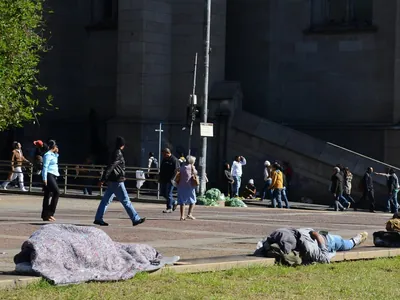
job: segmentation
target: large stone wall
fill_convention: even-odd
[[[369,32],[329,34],[308,34],[303,31],[310,27],[311,14],[310,1],[306,0],[286,1],[273,0],[269,1],[254,1],[232,0],[228,3],[228,11],[233,12],[228,17],[228,38],[233,39],[236,47],[227,49],[229,60],[228,64],[237,66],[228,68],[229,79],[242,81],[244,92],[244,108],[248,111],[275,121],[291,123],[390,123],[397,120],[393,120],[394,80],[394,59],[397,1],[374,1],[373,20],[377,27],[377,32]]]

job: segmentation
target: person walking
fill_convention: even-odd
[[[234,197],[238,197],[239,195],[240,188],[241,184],[241,179],[243,172],[241,167],[247,164],[245,157],[241,156],[236,156],[232,164],[232,168],[231,172],[234,179],[233,187],[233,191]]]
[[[183,164],[180,168],[180,177],[179,182],[177,186],[178,198],[178,203],[180,206],[180,220],[183,221],[187,219],[194,220],[196,218],[192,215],[196,200],[196,189],[197,185],[195,181],[196,181],[196,177],[198,173],[194,165],[196,160],[197,159],[193,156],[188,155]],[[188,214],[186,218],[184,217],[185,213],[185,205],[189,205]]]
[[[174,187],[171,181],[176,175],[180,168],[180,163],[178,159],[172,154],[169,148],[166,148],[162,150],[163,159],[161,163],[159,177],[160,189],[160,193],[166,200],[166,208],[162,213],[171,213],[176,210],[177,204],[173,197],[173,191]]]
[[[157,178],[157,174],[159,167],[159,163],[157,159],[155,157],[153,152],[150,152],[149,154],[148,165],[148,172],[147,177],[149,180],[150,181],[146,181],[148,189],[156,189],[157,187],[157,181],[156,183]]]
[[[284,170],[280,169],[282,171],[283,175],[283,188],[281,192],[282,198],[285,203],[286,208],[289,209],[290,209],[290,207],[288,199],[288,183],[287,178],[285,174]]]
[[[13,148],[11,162],[11,168],[12,172],[9,176],[7,181],[3,182],[2,187],[5,190],[7,190],[7,186],[13,181],[18,178],[18,180],[19,186],[21,191],[25,192],[27,191],[24,186],[24,177],[22,168],[23,164],[23,163],[27,163],[30,165],[32,165],[24,156],[22,152],[22,147],[20,143],[16,141],[14,142],[13,143]]]
[[[233,177],[231,173],[231,169],[229,163],[225,163],[224,166],[224,186],[225,186],[224,190],[226,191],[226,195],[231,198],[232,196],[233,198],[233,185],[234,181]]]
[[[272,181],[271,176],[271,164],[267,159],[264,164],[264,171],[263,175],[264,181],[264,185],[262,193],[262,197],[261,200],[268,199],[272,199],[271,190],[269,189]]]
[[[41,218],[45,221],[53,221],[57,220],[54,217],[59,198],[60,192],[59,188],[57,184],[57,179],[60,175],[58,165],[59,150],[57,145],[54,140],[50,140],[48,144],[49,150],[45,153],[43,157],[43,161],[42,178],[44,186],[44,195],[42,207],[42,211]]]
[[[48,150],[48,146],[41,140],[37,140],[33,142],[33,143],[35,147],[34,162],[34,166],[36,175],[40,175],[43,167],[43,156]]]
[[[270,187],[268,188],[273,191],[272,194],[272,207],[275,208],[278,203],[278,208],[282,208],[282,200],[283,180],[283,173],[282,173],[280,165],[276,163],[275,162],[272,166],[271,178],[272,180]]]
[[[334,201],[334,210],[336,211],[340,210],[343,211],[345,210],[344,206],[340,203],[340,198],[343,193],[343,177],[341,171],[339,167],[334,167],[334,172],[332,176],[331,177],[331,183],[330,192],[332,193]]]
[[[108,226],[109,224],[104,221],[103,218],[108,206],[113,200],[115,196],[121,202],[130,218],[134,227],[145,222],[146,218],[141,218],[133,207],[124,183],[125,179],[125,160],[122,152],[125,147],[125,142],[124,138],[119,136],[116,139],[115,149],[112,154],[110,162],[103,174],[100,183],[100,187],[105,183],[107,183],[107,189],[104,194],[97,210],[95,217],[94,224],[102,226]]]
[[[369,210],[371,213],[375,213],[375,200],[373,179],[372,175],[373,173],[373,169],[372,167],[368,167],[360,183],[360,187],[362,190],[363,194],[360,200],[360,202],[362,201],[369,200],[370,204],[369,206]]]
[[[353,175],[350,171],[348,167],[345,167],[344,170],[344,192],[343,196],[348,202],[353,204],[354,205],[355,205],[355,201],[352,197],[351,195],[352,189],[352,185]]]
[[[399,180],[393,168],[389,168],[388,173],[375,173],[376,175],[385,176],[387,179],[388,196],[387,205],[385,212],[397,213],[398,211],[398,202],[397,197],[399,190],[400,186],[399,185]]]

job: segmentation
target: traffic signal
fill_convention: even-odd
[[[187,106],[186,118],[187,120],[187,125],[190,125],[191,121],[194,120],[192,121],[200,120],[201,116],[201,111],[202,107],[199,105],[194,105],[192,106],[191,105]]]

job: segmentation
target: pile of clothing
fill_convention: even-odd
[[[289,228],[282,228],[275,231],[270,235],[264,239],[258,242],[254,255],[258,256],[275,258],[278,263],[291,266],[304,265],[315,263],[329,263],[331,259],[335,256],[335,253],[330,253],[326,247],[320,247],[317,241],[312,238],[310,232],[315,231],[310,228],[297,229]]]
[[[28,240],[23,243],[21,251],[13,258],[16,265],[16,272],[20,273],[38,275],[43,277],[56,285],[73,284],[90,281],[113,281],[131,279],[137,272],[148,272],[157,270],[168,264],[173,264],[179,260],[179,256],[169,257],[163,257],[152,246],[139,244],[124,244],[115,242],[103,231],[94,227],[57,224],[42,225]]]

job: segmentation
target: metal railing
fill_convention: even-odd
[[[103,173],[106,168],[105,165],[66,164],[65,164],[59,164],[59,170],[60,176],[57,181],[62,194],[69,195],[78,195],[83,193],[88,195],[97,196],[92,192],[97,192],[100,197],[103,195],[104,191],[107,187],[105,183],[101,188],[98,184]],[[137,198],[146,195],[156,195],[158,200],[160,197],[160,186],[158,182],[159,169],[154,168],[126,167],[125,174],[126,176],[125,185],[129,194],[135,194]],[[41,171],[36,169],[34,165],[22,163],[22,172],[11,171],[11,161],[0,160],[0,182],[8,181],[12,173],[22,173],[27,176],[24,176],[24,184],[27,188],[29,192],[41,191],[43,186]],[[137,178],[137,171],[142,172],[145,178]],[[138,180],[144,180],[143,184],[139,189],[137,185]],[[9,191],[15,191],[13,188]],[[11,181],[10,185],[14,184]],[[16,184],[18,184],[18,177]],[[26,179],[28,177],[28,182]]]

